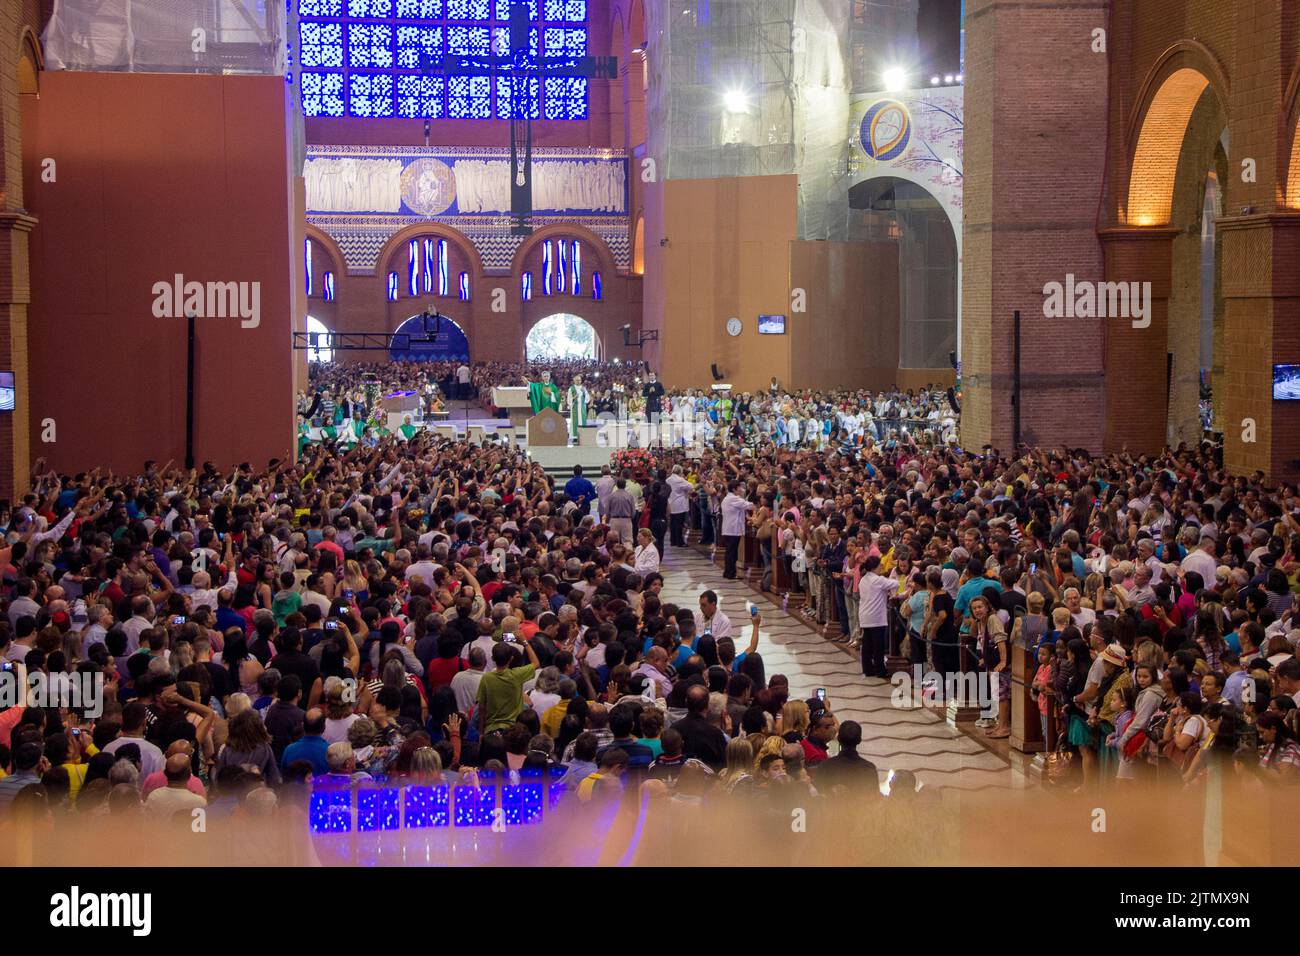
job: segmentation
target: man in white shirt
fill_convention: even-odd
[[[152,618],[155,612],[154,607],[150,599],[143,595],[138,595],[131,600],[132,617],[122,625],[127,637],[127,655],[133,654],[140,648],[140,636],[143,631],[152,627]]]
[[[461,400],[468,400],[469,396],[471,376],[471,370],[467,364],[462,363],[458,368],[456,373],[458,388],[458,394],[456,397]]]
[[[1070,611],[1073,623],[1082,631],[1087,625],[1095,623],[1097,615],[1093,609],[1082,607],[1080,591],[1073,587],[1066,590],[1063,597],[1066,608]]]
[[[681,465],[675,465],[667,482],[669,490],[670,544],[674,547],[686,547],[684,531],[689,511],[689,497],[693,490],[691,483],[684,479]]]
[[[700,610],[694,614],[697,635],[710,634],[716,639],[733,636],[733,626],[731,620],[718,608],[718,597],[715,591],[707,590],[700,595],[699,602]]]
[[[471,645],[465,656],[470,669],[461,671],[452,678],[450,686],[456,700],[458,712],[465,714],[472,712],[476,704],[479,685],[485,673],[485,668],[491,664],[489,656],[482,648]]]
[[[151,792],[145,800],[145,810],[148,815],[160,819],[170,820],[177,812],[183,811],[189,813],[196,809],[206,807],[206,799],[189,789],[189,782],[191,775],[190,757],[183,753],[177,753],[167,758],[164,767],[166,785]]]
[[[1187,555],[1181,563],[1183,572],[1195,571],[1199,574],[1205,587],[1213,587],[1215,580],[1215,576],[1218,564],[1214,554],[1215,540],[1212,536],[1202,533],[1198,548]]]
[[[877,573],[881,560],[879,555],[870,555],[861,566],[864,572],[858,585],[859,601],[859,621],[862,631],[861,645],[862,653],[862,665],[864,676],[886,678],[885,657],[888,651],[890,599],[898,593],[898,581]]]
[[[408,567],[405,572],[405,579],[409,582],[418,577],[422,579],[425,584],[432,588],[434,584],[434,574],[438,566],[432,559],[431,551],[428,546],[417,545],[417,560]]]
[[[221,588],[212,588],[210,572],[205,571],[198,571],[193,574],[192,581],[192,589],[189,595],[191,610],[200,607],[207,607],[215,612],[218,607],[218,593]],[[238,588],[238,580],[233,560],[230,569],[223,587],[233,592]]]
[[[740,487],[740,482],[733,481],[728,484],[728,491],[721,504],[721,532],[725,549],[724,579],[734,580],[737,576],[736,569],[740,540],[744,533],[747,513],[755,506],[735,493]]]

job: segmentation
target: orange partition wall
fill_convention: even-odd
[[[710,367],[714,363],[738,391],[765,390],[772,376],[788,383],[791,370],[791,335],[758,335],[756,318],[761,314],[787,314],[790,310],[790,244],[796,233],[796,176],[767,176],[704,180],[672,180],[663,185],[662,228],[666,242],[646,260],[645,327],[660,329],[659,350],[660,373],[669,387],[705,387],[712,382]],[[733,338],[725,326],[731,316],[742,320],[742,332]]]
[[[247,459],[259,464],[288,452],[294,441],[292,323],[301,246],[295,218],[288,89],[283,78],[53,72],[42,75],[40,99],[24,115],[23,159],[27,209],[38,219],[31,236],[30,403],[32,453],[67,471],[101,465],[120,471],[138,470],[146,459],[182,461],[186,455],[186,309],[196,309],[194,449],[197,464],[210,459],[221,468]],[[199,300],[160,294],[160,282],[175,286],[177,275],[203,286]]]

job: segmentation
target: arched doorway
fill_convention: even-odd
[[[470,352],[467,336],[459,324],[445,315],[427,319],[423,313],[406,319],[396,330],[396,334],[409,336],[409,350],[392,349],[389,356],[395,361],[422,361],[435,362],[446,361],[469,362]]]
[[[887,241],[897,243],[899,264],[898,289],[898,368],[949,369],[949,356],[958,348],[959,256],[956,233],[946,210],[928,190],[916,183],[897,177],[878,177],[858,183],[849,189],[850,223],[849,238],[854,241]]]
[[[1154,89],[1136,132],[1125,212],[1129,226],[1144,227],[1168,236],[1170,262],[1165,330],[1154,335],[1139,328],[1149,393],[1138,399],[1125,375],[1111,384],[1121,395],[1108,397],[1116,411],[1144,399],[1147,407],[1164,410],[1163,429],[1157,417],[1149,441],[1138,447],[1198,442],[1211,418],[1222,428],[1224,394],[1223,376],[1214,374],[1216,364],[1222,370],[1224,349],[1215,347],[1222,339],[1224,310],[1218,264],[1221,260],[1215,222],[1226,207],[1226,192],[1231,179],[1228,167],[1227,115],[1216,87],[1200,69],[1184,66],[1170,70]],[[1124,348],[1113,333],[1107,345]],[[1211,396],[1215,414],[1207,415]],[[1128,335],[1122,325],[1115,331]]]
[[[334,361],[334,351],[330,344],[330,331],[326,325],[314,316],[308,315],[306,321],[306,330],[309,336],[318,336],[318,338],[310,338],[311,347],[307,350],[307,357],[309,362],[328,363]]]
[[[594,359],[599,357],[600,351],[599,342],[594,327],[580,316],[568,313],[558,313],[539,320],[529,331],[525,341],[525,356],[527,361],[547,361],[563,359]]]

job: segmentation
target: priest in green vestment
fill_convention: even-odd
[[[544,408],[549,408],[558,412],[560,404],[560,394],[556,385],[552,382],[549,370],[542,372],[542,380],[529,383],[529,392],[532,411],[535,416]]]
[[[569,411],[569,433],[571,441],[576,444],[578,439],[578,428],[587,425],[590,399],[590,393],[582,383],[581,376],[575,375],[567,393],[567,400]]]

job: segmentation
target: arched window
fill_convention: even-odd
[[[528,333],[525,344],[526,357],[527,361],[541,361],[559,359],[593,359],[598,357],[598,343],[594,328],[578,315],[560,313],[541,319]]]
[[[319,320],[309,315],[306,320],[307,333],[320,336],[309,340],[313,347],[308,349],[308,362],[319,362],[326,363],[334,361],[334,352],[329,343],[330,330]]]

